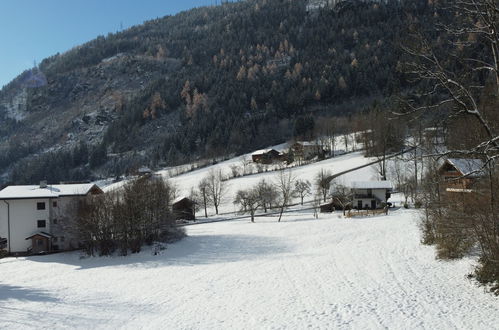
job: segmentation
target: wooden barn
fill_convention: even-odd
[[[195,202],[187,197],[183,197],[178,199],[172,204],[172,210],[174,217],[175,220],[195,220]]]
[[[253,162],[257,163],[266,164],[271,164],[277,161],[281,161],[281,156],[280,152],[274,149],[262,149],[264,150],[259,150],[255,152],[252,154],[252,158]]]

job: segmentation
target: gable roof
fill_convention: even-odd
[[[139,168],[138,171],[140,173],[151,173],[152,171],[149,167],[143,166]]]
[[[98,193],[102,193],[102,190],[94,184],[90,183],[86,184],[71,184],[49,185],[43,189],[38,185],[27,185],[9,186],[0,191],[0,200],[11,199],[25,199],[48,198],[55,198],[69,196],[84,196],[93,191],[97,191]]]
[[[463,176],[478,177],[483,175],[483,169],[484,163],[482,160],[478,159],[451,158],[450,158],[448,157],[447,162],[456,168]]]
[[[303,146],[312,146],[316,147],[321,146],[318,142],[310,141],[296,141],[295,145],[296,144],[299,144]]]
[[[48,233],[44,232],[38,232],[24,239],[27,240],[32,239],[34,237],[39,236],[50,239],[54,237],[54,236]]]
[[[278,154],[279,154],[279,151],[278,151],[274,149],[260,149],[262,150],[258,150],[252,153],[252,155],[262,155],[272,152]]]
[[[190,198],[186,196],[182,196],[177,198],[172,202],[172,205],[177,204],[184,201],[184,200],[189,201],[189,202],[194,204],[195,202]]]
[[[350,185],[352,189],[393,189],[393,185],[391,181],[356,181],[351,183],[351,185]]]

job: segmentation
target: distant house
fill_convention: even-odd
[[[195,220],[195,202],[187,197],[183,197],[178,199],[172,204],[172,209],[173,215],[175,220]]]
[[[376,209],[385,207],[388,199],[390,198],[391,192],[393,189],[393,184],[389,181],[361,181],[357,182],[352,182],[350,186],[352,193],[352,207],[359,209]]]
[[[481,159],[447,158],[438,170],[440,176],[445,183],[446,192],[471,192],[473,186],[479,178],[484,176],[484,170],[483,172],[484,163]]]
[[[298,141],[291,145],[290,150],[292,153],[295,160],[307,160],[311,159],[315,157],[324,157],[325,151],[322,145],[316,142],[302,141]]]
[[[253,162],[257,163],[266,164],[271,164],[277,161],[281,161],[281,156],[280,152],[274,149],[261,149],[263,150],[254,151],[256,152],[252,153],[252,158]]]
[[[148,176],[152,174],[152,170],[149,168],[145,166],[140,167],[137,171],[138,175],[141,176]]]
[[[39,185],[17,186],[9,186],[0,191],[0,236],[7,239],[6,249],[9,253],[18,254],[49,252],[56,250],[66,250],[78,247],[79,242],[75,239],[70,227],[71,221],[75,214],[74,201],[79,198],[91,195],[103,193],[101,189],[93,184],[71,184],[49,185],[43,182]]]

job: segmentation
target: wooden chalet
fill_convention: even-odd
[[[471,192],[475,184],[479,178],[484,176],[484,172],[483,170],[484,164],[482,160],[478,159],[448,158],[444,162],[439,169],[439,174],[443,181],[445,182],[444,187],[447,192]]]

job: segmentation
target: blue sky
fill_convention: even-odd
[[[0,88],[9,82],[24,70],[33,67],[35,59],[38,64],[43,59],[58,52],[63,52],[75,46],[95,38],[100,35],[118,31],[121,25],[125,28],[141,23],[146,20],[177,13],[190,8],[220,3],[220,0],[42,0],[0,0]]]

